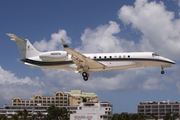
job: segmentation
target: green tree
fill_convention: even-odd
[[[64,120],[69,120],[70,118],[70,112],[65,108],[61,108],[61,116],[63,119]]]
[[[170,120],[171,118],[171,112],[167,112],[169,113],[166,113],[163,119],[166,120]]]
[[[41,120],[42,120],[43,115],[42,112],[38,111],[37,114],[38,119]]]
[[[136,120],[143,120],[147,117],[143,114],[138,113],[137,116],[138,114],[138,119]]]
[[[20,118],[22,120],[23,112],[21,111],[17,111],[17,114]]]
[[[128,113],[123,113],[119,116],[121,116],[121,120],[129,120],[129,116]]]
[[[175,119],[179,118],[179,113],[173,113],[172,116],[172,120],[176,120]]]
[[[130,115],[129,113],[129,120],[137,120],[138,119],[138,115],[136,114],[131,113]]]
[[[61,113],[61,109],[60,111],[59,108],[55,107],[55,105],[51,105],[47,110],[48,114],[51,119],[55,120],[59,119],[57,118],[60,117]]]
[[[112,120],[121,120],[120,114],[116,113],[115,113],[112,118]]]
[[[25,109],[24,108],[23,115],[23,120],[27,120],[28,115],[28,111]]]
[[[19,120],[19,116],[17,114],[13,114],[15,115],[12,115],[12,120]]]

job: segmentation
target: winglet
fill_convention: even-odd
[[[68,48],[68,46],[62,38],[61,39],[62,43],[64,48]]]

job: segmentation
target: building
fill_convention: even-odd
[[[75,110],[75,113],[70,115],[70,120],[108,120],[110,116],[114,115],[113,114],[113,110],[112,105],[111,105],[108,103],[95,103],[89,102],[87,103],[81,103],[77,108],[77,110]]]
[[[0,111],[0,115],[3,115],[9,117],[7,118],[11,118],[13,116],[11,115],[17,114],[18,111],[24,111],[22,110],[26,109],[30,115],[36,115],[38,111],[42,113],[43,115],[47,115],[47,111],[48,107],[51,107],[49,106],[17,106],[5,105],[5,108],[1,108]],[[77,106],[57,106],[55,107],[62,108],[66,108],[67,110],[73,112],[71,113],[75,113],[77,109]]]
[[[96,94],[94,93],[83,92],[80,90],[71,90],[71,92],[64,92],[58,91],[53,94],[46,94],[42,95],[38,94],[33,96],[35,97],[28,99],[24,99],[17,97],[12,99],[12,106],[43,106],[51,106],[49,105],[53,104],[57,106],[77,106],[82,102],[97,102],[98,100],[98,98]]]
[[[152,114],[159,119],[164,117],[166,114],[167,113],[171,112],[174,113],[179,113],[180,115],[180,102],[175,102],[165,101],[159,102],[155,102],[149,101],[151,102],[140,102],[138,106],[137,104],[137,113],[139,113],[143,114],[147,116],[151,116]]]

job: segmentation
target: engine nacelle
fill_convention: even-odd
[[[68,59],[68,55],[66,51],[53,51],[49,52],[45,52],[40,54],[39,57],[41,59],[44,61],[64,61]]]

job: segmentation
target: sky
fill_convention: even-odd
[[[150,101],[154,101],[158,102],[170,100],[171,102],[180,101],[180,54],[180,0],[130,0],[90,0],[75,0],[64,1],[62,0],[55,0],[51,1],[47,0],[16,0],[6,0],[0,1],[0,66],[0,106],[2,107],[6,104],[11,105],[12,98],[17,97],[28,99],[37,94],[53,94],[57,91],[69,92],[70,90],[77,89],[86,92],[93,92],[97,94],[99,101],[106,101],[113,105],[113,112],[116,113],[126,112],[131,113],[136,113],[139,102]],[[16,45],[5,33],[11,33],[29,40],[37,50],[41,51],[64,50],[60,38],[62,38],[66,41],[70,48],[76,50],[81,53],[132,52],[155,52],[162,56],[171,59],[177,63],[173,67],[165,69],[165,74],[161,75],[161,67],[148,67],[125,69],[91,73],[88,81],[84,81],[81,74],[77,74],[73,71],[61,70],[55,70],[43,69],[27,66],[20,61],[21,57]]]

